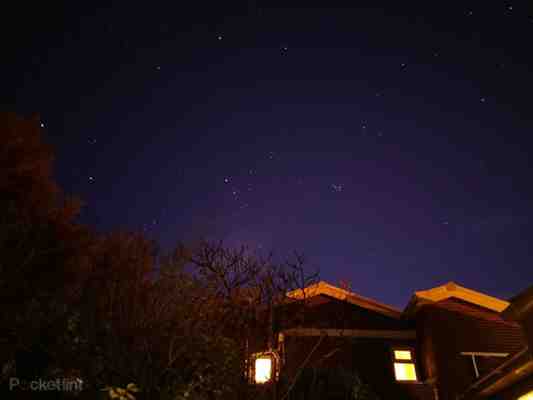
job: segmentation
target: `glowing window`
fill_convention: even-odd
[[[396,363],[394,364],[395,374],[396,380],[401,381],[415,381],[417,380],[415,368],[414,364],[410,363]]]
[[[531,391],[519,397],[518,400],[533,400],[533,391]]]
[[[395,360],[412,360],[411,351],[407,350],[394,350],[394,354]]]
[[[411,350],[393,350],[393,359],[395,377],[397,381],[412,382],[417,382],[417,377],[415,365],[412,352]]]
[[[255,361],[255,383],[263,383],[267,382],[271,379],[272,373],[272,358],[257,358]]]

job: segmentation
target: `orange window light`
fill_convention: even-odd
[[[255,361],[255,383],[266,383],[271,379],[272,375],[272,359],[264,357],[262,358],[257,358]]]

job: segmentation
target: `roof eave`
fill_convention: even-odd
[[[469,289],[452,282],[448,282],[448,283],[431,289],[420,291],[416,291],[413,297],[415,298],[415,304],[416,304],[422,301],[433,303],[450,298],[454,298],[474,304],[496,312],[501,312],[509,306],[508,302],[492,296],[487,295],[483,293]]]
[[[468,399],[480,397],[485,397],[497,393],[513,384],[515,382],[533,374],[533,357],[527,346],[524,349],[506,360],[498,367],[476,380],[458,399]]]
[[[512,299],[510,304],[502,313],[503,318],[507,320],[520,321],[527,315],[533,312],[533,286],[532,286],[522,292]]]
[[[400,310],[388,305],[380,303],[374,300],[335,286],[323,281],[318,282],[318,283],[302,289],[297,289],[288,293],[287,296],[291,298],[303,299],[319,295],[324,295],[332,297],[342,301],[346,301],[352,304],[378,312],[387,316],[399,319],[402,314]]]

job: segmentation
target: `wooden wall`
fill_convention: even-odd
[[[488,311],[458,300],[447,300],[426,306],[417,314],[418,335],[421,336],[422,357],[421,364],[428,378],[436,379],[440,400],[455,400],[457,395],[462,393],[476,378],[471,358],[459,354],[463,352],[494,352],[515,354],[525,346],[525,340],[519,325],[505,321],[495,312]],[[484,359],[478,358],[478,365],[482,374],[489,371],[503,361],[503,359],[488,358]]]

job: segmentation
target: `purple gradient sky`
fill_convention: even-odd
[[[3,108],[41,112],[47,139],[57,148],[57,177],[64,188],[87,201],[81,219],[103,231],[119,227],[144,230],[167,248],[179,240],[193,240],[201,236],[226,240],[230,244],[247,244],[283,255],[295,250],[305,253],[311,266],[321,267],[322,278],[334,283],[346,278],[358,293],[403,308],[412,292],[454,280],[460,284],[498,296],[509,297],[532,283],[533,195],[531,172],[533,61],[530,41],[533,36],[533,15],[526,2],[471,2],[467,5],[412,2],[373,8],[280,8],[273,2],[198,4],[197,9],[182,9],[177,2],[133,4],[123,1],[102,9],[72,4],[41,5],[8,29],[10,63],[2,65]]]

